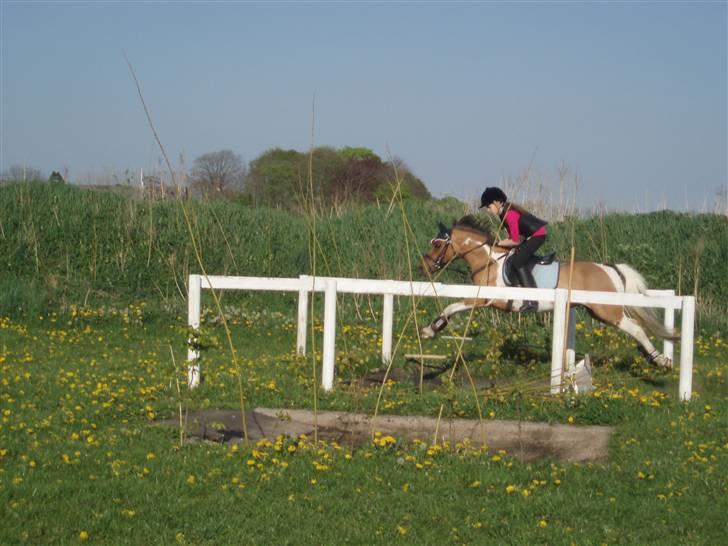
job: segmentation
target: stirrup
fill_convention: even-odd
[[[518,311],[519,313],[532,311],[536,311],[538,308],[538,302],[530,300],[525,300],[522,304],[519,310]]]

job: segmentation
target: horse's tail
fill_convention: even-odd
[[[630,318],[637,321],[651,333],[660,338],[670,340],[674,340],[679,337],[674,330],[666,328],[655,312],[654,308],[644,307],[638,307],[624,306],[624,313]],[[627,264],[616,264],[615,267],[619,273],[624,283],[624,292],[631,293],[645,294],[647,289],[647,285],[645,280],[640,273]]]

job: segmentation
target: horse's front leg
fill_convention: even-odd
[[[469,310],[475,307],[483,306],[485,303],[481,300],[463,300],[465,301],[455,303],[448,305],[436,319],[427,326],[421,329],[420,334],[423,338],[430,339],[436,337],[437,334],[447,326],[450,318],[455,314],[460,312]]]

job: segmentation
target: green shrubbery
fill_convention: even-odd
[[[61,307],[73,304],[124,304],[139,300],[160,302],[182,309],[187,275],[200,272],[184,215],[185,206],[208,274],[263,276],[295,276],[312,271],[314,219],[273,208],[254,208],[230,201],[159,201],[137,200],[110,192],[92,191],[74,186],[36,183],[11,185],[0,188],[0,210],[6,211],[0,225],[0,313],[36,312],[48,306]],[[663,212],[637,215],[613,214],[583,219],[571,219],[551,225],[548,245],[567,261],[573,236],[577,258],[615,263],[627,262],[642,272],[651,287],[678,289],[682,294],[692,294],[696,286],[705,310],[723,313],[728,296],[728,219],[723,216]],[[320,215],[315,218],[316,249],[316,275],[409,279],[410,268],[435,234],[438,219],[448,223],[467,212],[466,206],[454,200],[405,200],[403,208],[386,204],[351,207],[341,214]],[[464,278],[452,273],[443,280],[466,283]]]

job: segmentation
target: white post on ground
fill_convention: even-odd
[[[695,301],[695,296],[685,296],[683,299],[681,323],[680,367],[679,374],[679,395],[681,400],[686,401],[690,401],[692,388],[693,355],[694,329]]]
[[[297,343],[296,341],[297,354],[302,355],[306,355],[306,344],[307,328],[308,296],[309,292],[306,284],[308,281],[309,277],[304,275],[300,275],[299,278],[301,280],[302,286],[299,292],[298,300],[297,329]]]
[[[568,318],[566,348],[566,370],[573,370],[576,362],[576,354],[575,350],[576,342],[576,310],[572,306],[568,310]]]
[[[393,294],[383,294],[383,315],[382,338],[382,362],[387,363],[391,361],[392,355],[392,341],[393,319]]]
[[[201,276],[193,274],[189,276],[188,285],[188,326],[193,329],[199,329],[200,325],[201,287]],[[187,356],[188,364],[188,388],[193,389],[200,385],[200,375],[199,352],[189,347]]]
[[[324,314],[324,328],[323,351],[322,376],[322,386],[324,390],[329,391],[333,389],[335,360],[336,313],[337,285],[336,280],[331,279],[326,282],[325,291]]]
[[[565,333],[567,316],[568,292],[566,289],[555,289],[555,297],[553,315],[552,351],[551,374],[551,394],[558,394],[561,390],[564,350]]]
[[[664,326],[669,331],[674,328],[675,318],[675,308],[664,308]],[[672,340],[664,340],[663,347],[663,354],[672,361],[674,360],[674,344]],[[674,296],[675,292],[674,290],[669,290],[669,295]]]

